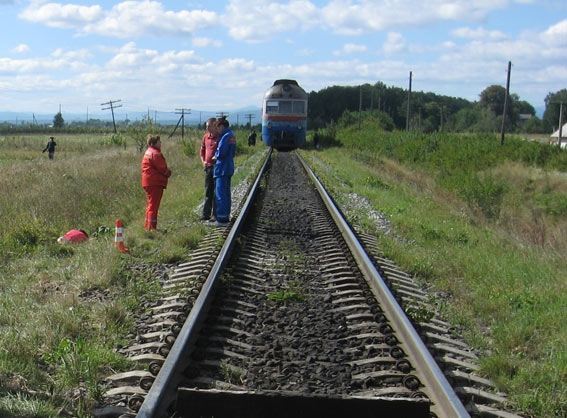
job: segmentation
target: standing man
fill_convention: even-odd
[[[234,158],[236,151],[236,138],[232,130],[229,129],[229,122],[224,118],[220,118],[217,122],[219,134],[219,140],[216,151],[214,156],[215,162],[213,175],[215,180],[215,197],[217,226],[223,226],[227,225],[230,219],[231,205],[231,195],[230,186],[231,178],[234,172]]]
[[[254,131],[253,129],[248,138],[248,146],[255,146],[256,142],[256,135],[257,137],[255,130]]]
[[[53,160],[54,158],[55,148],[57,144],[56,143],[53,136],[51,136],[46,146],[43,150],[42,153],[43,153],[46,151],[48,151],[48,156],[50,160]]]
[[[216,220],[215,190],[215,181],[213,176],[214,166],[214,161],[213,159],[216,151],[218,139],[218,130],[215,118],[209,118],[206,122],[206,130],[203,136],[200,151],[200,155],[205,174],[205,196],[201,220],[205,221],[209,220],[214,221]]]

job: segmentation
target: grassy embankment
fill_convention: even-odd
[[[348,217],[378,235],[385,254],[446,297],[438,299],[447,316],[455,323],[461,325],[466,339],[487,354],[482,361],[482,371],[508,392],[515,407],[537,417],[567,416],[567,327],[566,323],[567,283],[567,153],[547,146],[508,138],[504,147],[500,147],[498,139],[493,136],[426,135],[380,132],[366,126],[361,132],[351,128],[339,130],[336,137],[343,145],[306,153],[307,158],[316,164],[318,173],[343,206],[347,207],[348,194],[353,192],[366,197],[373,207],[387,215],[396,234],[384,235],[373,226],[366,209],[348,211]]]
[[[198,222],[199,213],[196,209],[203,197],[203,172],[196,150],[202,133],[191,132],[183,144],[179,138],[164,139],[163,152],[173,173],[162,202],[158,227],[166,232],[148,233],[143,230],[145,198],[139,179],[141,154],[131,140],[117,145],[107,136],[57,136],[57,149],[54,162],[41,153],[46,141],[46,137],[0,137],[2,175],[0,179],[0,322],[0,416],[23,417],[54,417],[66,413],[82,417],[89,416],[92,403],[101,393],[98,378],[126,367],[125,361],[112,350],[122,342],[133,324],[132,313],[139,309],[141,301],[158,297],[159,283],[144,266],[161,263],[172,263],[186,258],[189,250],[197,245],[207,228]],[[256,168],[262,146],[251,149],[243,144],[244,133],[237,134],[240,146],[236,164],[239,169],[232,180],[234,186]],[[83,228],[92,236],[88,243],[75,246],[61,246],[56,243],[56,238],[72,228]],[[115,218],[121,218],[126,226],[126,242],[131,255],[121,255],[114,248],[113,239]]]

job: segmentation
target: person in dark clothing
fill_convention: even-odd
[[[56,143],[54,140],[54,137],[50,137],[50,139],[45,147],[42,152],[43,153],[46,151],[48,151],[48,156],[50,160],[53,160],[54,158],[55,148],[57,144]]]
[[[205,196],[201,220],[206,221],[216,221],[215,199],[214,195],[215,181],[213,177],[214,163],[215,163],[213,158],[216,151],[218,138],[218,129],[216,123],[216,118],[209,118],[206,123],[206,131],[203,136],[200,149],[200,155],[205,173]]]
[[[256,142],[256,135],[257,137],[255,130],[252,130],[252,131],[248,137],[248,146],[255,146]]]

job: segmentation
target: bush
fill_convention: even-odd
[[[470,205],[478,207],[487,218],[492,219],[498,219],[502,203],[507,188],[505,183],[497,179],[490,175],[481,176],[474,174],[466,179],[467,181],[461,185],[459,194],[464,197]]]

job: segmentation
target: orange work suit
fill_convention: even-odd
[[[153,146],[149,146],[146,151],[142,160],[141,167],[142,175],[141,180],[142,186],[146,194],[146,199],[145,230],[152,230],[157,228],[157,220],[159,207],[164,190],[167,186],[168,180],[171,174],[161,150]]]

